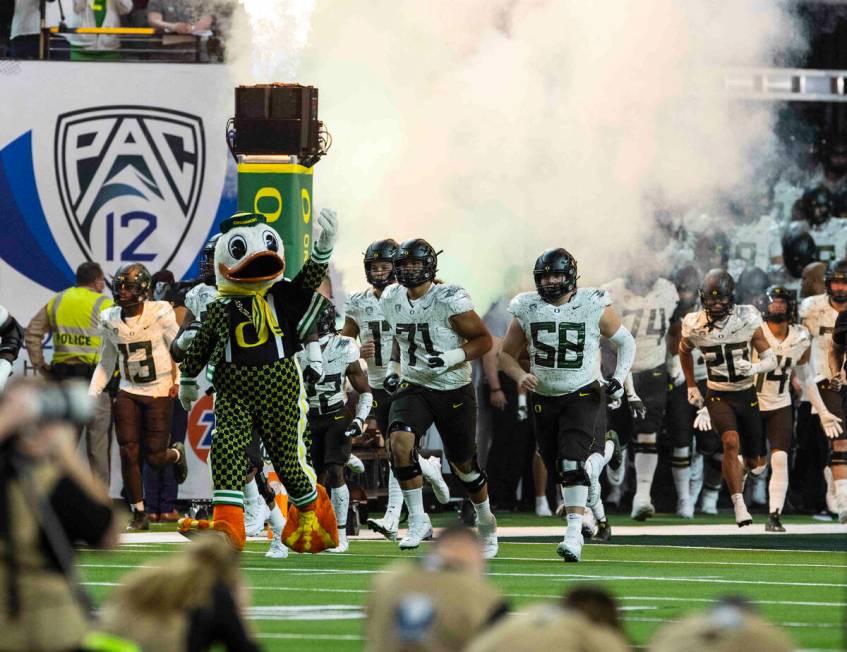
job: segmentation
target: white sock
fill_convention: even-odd
[[[566,507],[580,507],[584,508],[586,504],[588,493],[588,487],[584,485],[574,485],[572,486],[564,486],[563,491],[564,503]]]
[[[527,395],[522,393],[519,393],[517,399],[519,408],[520,407],[526,407],[527,405]]]
[[[345,528],[346,524],[350,498],[349,489],[345,483],[344,485],[332,488],[331,503],[335,512],[337,524],[339,528]]]
[[[689,458],[690,451],[689,447],[674,447],[673,452],[673,456],[672,475],[678,498],[681,501],[690,501],[690,489],[691,469],[690,465],[681,466],[683,460]]]
[[[595,517],[598,522],[604,520],[606,517],[604,505],[602,499],[599,499],[596,503],[591,509]]]
[[[737,510],[740,506],[744,506],[746,510],[746,505],[744,502],[743,494],[739,493],[731,494],[731,500],[734,506]]]
[[[549,510],[549,506],[548,501],[546,495],[536,496],[535,500],[536,510],[541,509],[545,507]]]
[[[284,528],[286,520],[279,506],[275,504],[270,513],[268,520],[270,524],[271,528],[274,532],[280,532]]]
[[[603,463],[604,466],[609,463],[614,453],[614,443],[608,439],[604,444]]]
[[[582,519],[583,521],[582,514],[578,513],[568,513],[566,517],[567,523],[567,527],[566,536],[575,537],[581,537]]]
[[[493,516],[490,509],[490,503],[488,497],[480,503],[472,503],[477,517],[477,521],[486,520],[490,520]]]
[[[400,515],[403,503],[404,497],[403,491],[391,468],[389,468],[388,479],[388,495],[385,518],[390,518],[394,520],[398,520]]]
[[[653,453],[635,452],[634,463],[636,474],[636,498],[650,502],[650,492],[654,476],[658,461],[658,457],[657,453]],[[637,443],[650,445],[655,448],[657,434],[639,434],[636,438]]]
[[[422,495],[422,488],[415,488],[417,489],[402,490],[402,497],[406,504],[410,520],[415,517],[420,517],[425,514]]]
[[[257,483],[254,477],[244,487],[244,497],[245,503],[251,503],[260,496]]]
[[[836,498],[839,512],[847,508],[847,479],[841,479],[837,480],[834,480]]]
[[[769,493],[769,512],[778,512],[782,513],[788,486],[787,452],[780,450],[776,450],[771,453],[770,463],[772,471],[768,489]]]
[[[588,458],[586,462],[586,469],[593,482],[600,478],[599,477],[606,463],[604,456],[599,453],[592,453]]]
[[[132,506],[134,511],[140,512],[144,512],[144,504],[143,500],[133,504]]]

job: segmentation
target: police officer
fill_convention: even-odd
[[[56,381],[74,378],[89,381],[98,361],[100,342],[98,330],[100,312],[112,306],[114,302],[102,292],[106,287],[104,273],[98,263],[86,262],[78,267],[76,273],[76,285],[56,294],[32,319],[26,329],[25,339],[30,361],[41,373]],[[108,486],[109,482],[109,429],[111,421],[111,409],[109,395],[103,395],[97,402],[94,420],[86,429],[86,445],[89,463],[95,475]],[[43,340],[47,333],[52,333],[53,352],[52,363],[48,365],[43,356]]]

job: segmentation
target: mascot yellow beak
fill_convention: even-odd
[[[265,250],[252,253],[241,260],[234,267],[229,267],[220,260],[218,264],[218,272],[223,278],[236,283],[250,283],[261,282],[276,279],[284,273],[285,263],[283,259],[273,251]]]

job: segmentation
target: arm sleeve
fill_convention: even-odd
[[[635,341],[630,332],[624,326],[620,326],[618,330],[609,339],[615,347],[617,351],[617,358],[615,371],[613,375],[623,385],[627,376],[630,372],[635,356]]]
[[[44,336],[51,331],[46,305],[44,305],[32,319],[26,328],[25,335],[25,341],[30,361],[33,365],[37,367],[44,364],[43,345]]]
[[[217,341],[221,336],[226,337],[226,314],[225,305],[221,302],[212,302],[207,308],[206,316],[201,323],[200,327],[184,354],[183,360],[180,366],[180,374],[184,377],[195,378],[209,362]]]
[[[0,358],[6,359],[8,362],[12,362],[16,359],[23,344],[24,335],[23,330],[15,319],[8,312],[4,307],[0,306]]]
[[[93,396],[99,396],[103,391],[111,379],[114,372],[118,354],[117,350],[112,342],[106,335],[105,329],[101,324],[100,331],[101,343],[99,357],[99,361],[94,371],[90,384],[88,393]]]

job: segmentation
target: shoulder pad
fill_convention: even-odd
[[[517,295],[510,301],[507,308],[508,312],[515,316],[519,316],[522,315],[528,306],[540,299],[536,292],[525,292]]]

